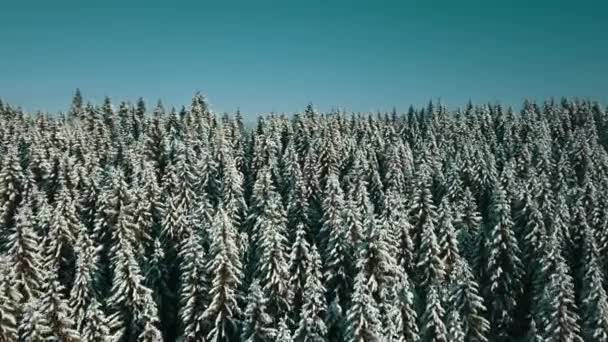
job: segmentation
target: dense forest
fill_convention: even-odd
[[[543,103],[525,102],[520,111],[496,104],[471,104],[453,111],[436,102],[401,113],[318,113],[311,105],[294,116],[268,114],[247,128],[240,113],[215,115],[198,92],[188,107],[166,110],[160,102],[152,109],[141,100],[113,105],[108,97],[101,105],[86,104],[78,90],[67,114],[25,113],[19,108],[0,102],[0,341],[115,341],[119,342],[198,341],[401,341],[468,342],[503,341],[608,341],[608,111],[596,102],[576,99],[549,100]]]

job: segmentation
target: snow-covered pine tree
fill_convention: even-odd
[[[81,335],[82,341],[101,342],[107,342],[111,341],[110,337],[111,337],[108,319],[102,308],[102,305],[98,302],[96,298],[92,298],[87,308],[81,329]]]
[[[426,301],[426,305],[421,320],[421,333],[422,341],[429,342],[447,342],[449,339],[448,331],[445,322],[446,314],[445,310],[442,306],[441,289],[440,285],[437,281],[429,285]]]
[[[473,267],[478,254],[481,252],[479,246],[480,248],[481,231],[480,227],[482,218],[477,208],[477,205],[474,197],[470,189],[466,186],[463,196],[462,211],[460,218],[456,224],[458,228],[458,236],[461,253]],[[479,270],[475,270],[475,273],[479,274]]]
[[[57,237],[54,235],[48,235],[43,244],[44,250],[43,284],[38,304],[40,312],[45,316],[42,319],[44,323],[44,335],[46,340],[57,340],[69,342],[76,342],[81,340],[73,319],[73,312],[65,296],[65,287],[60,283],[56,261],[57,245],[53,242]]]
[[[270,191],[268,202],[263,211],[256,221],[255,230],[260,238],[258,250],[261,252],[257,270],[263,290],[268,301],[267,306],[269,311],[276,319],[275,323],[278,323],[278,319],[289,312],[291,310],[292,292],[289,280],[289,270],[288,257],[286,249],[285,222],[286,220],[284,210],[281,203],[279,195],[274,191]]]
[[[203,248],[199,234],[191,233],[184,237],[181,244],[179,253],[180,265],[180,287],[179,300],[180,304],[179,315],[182,333],[182,337],[184,341],[197,341],[206,339],[207,323],[203,318],[203,314],[208,304],[208,283],[206,269],[206,254]]]
[[[133,232],[137,229],[133,227],[132,203],[121,209],[112,232],[111,260],[112,266],[112,285],[111,294],[106,303],[111,311],[109,318],[112,337],[119,341],[131,341],[141,335],[147,323],[158,324],[158,315],[157,308],[152,296],[152,291],[144,285],[144,277],[138,262]]]
[[[517,304],[517,297],[521,288],[521,279],[523,271],[523,266],[520,259],[520,252],[513,229],[513,223],[511,217],[511,210],[506,193],[499,182],[495,181],[490,208],[490,221],[486,226],[484,256],[487,261],[485,273],[488,278],[484,288],[486,296],[489,300],[487,304],[490,311],[492,338],[498,340],[508,338],[511,325],[514,319],[514,311]]]
[[[316,237],[316,241],[320,241],[320,249],[329,252],[332,247],[329,242],[334,235],[339,235],[344,226],[343,218],[344,204],[344,198],[337,175],[334,173],[330,173],[326,176],[325,187],[323,197],[322,209],[323,213],[320,235]],[[328,261],[328,255],[325,255],[324,260]]]
[[[79,233],[75,246],[76,262],[76,272],[73,286],[70,290],[69,303],[71,309],[73,313],[73,318],[76,330],[82,333],[84,324],[88,318],[87,313],[95,308],[90,308],[92,302],[97,302],[96,296],[97,292],[95,288],[94,279],[98,269],[98,251],[94,244],[83,225],[83,228]]]
[[[450,283],[453,276],[453,272],[457,261],[460,257],[460,252],[458,244],[457,237],[453,223],[454,219],[453,209],[446,196],[444,196],[438,209],[437,238],[439,246],[440,254],[439,254],[442,261],[445,273],[446,282]]]
[[[412,196],[410,212],[411,221],[413,226],[412,233],[412,237],[414,244],[415,250],[422,251],[420,247],[423,234],[428,231],[434,231],[436,223],[436,208],[430,188],[430,177],[428,167],[424,165],[420,165],[416,184]]]
[[[33,215],[29,200],[23,200],[16,214],[14,227],[9,228],[11,232],[8,236],[7,243],[8,248],[7,253],[10,270],[14,278],[16,289],[20,294],[23,302],[28,302],[30,299],[38,297],[42,279],[43,260],[40,251],[40,244],[41,240],[34,229]]]
[[[526,342],[545,342],[545,340],[540,333],[537,328],[536,320],[532,319],[531,318],[528,331],[524,340]]]
[[[331,303],[335,298],[340,306],[344,306],[351,290],[352,278],[352,273],[354,269],[353,254],[354,250],[349,239],[348,225],[351,224],[360,226],[362,224],[356,219],[349,224],[347,216],[349,216],[345,211],[342,191],[336,174],[330,174],[327,179],[326,183],[325,198],[323,204],[323,218],[321,231],[323,235],[322,243],[323,257],[325,268],[325,278],[328,291],[328,298]],[[345,210],[353,212],[359,211],[353,206]]]
[[[449,307],[449,312],[457,311],[459,317],[462,321],[462,328],[464,335],[464,340],[472,342],[487,342],[490,328],[490,324],[484,316],[486,309],[483,303],[484,299],[479,294],[478,284],[475,279],[466,260],[462,257],[457,260],[454,271],[454,276],[450,288]]]
[[[9,342],[16,341],[18,337],[18,326],[17,317],[18,319],[20,309],[18,305],[22,298],[16,288],[15,283],[10,270],[10,263],[6,256],[0,256],[0,341],[5,342]]]
[[[211,245],[209,253],[209,261],[207,267],[207,272],[211,277],[209,293],[210,301],[201,318],[213,325],[207,336],[207,341],[229,341],[235,339],[238,335],[238,321],[240,317],[239,298],[239,286],[242,279],[242,267],[237,246],[237,232],[232,220],[224,210],[220,205],[213,221],[211,231]]]
[[[287,323],[287,319],[286,318],[282,318],[279,323],[279,327],[277,332],[276,339],[277,341],[286,342],[293,342],[294,340],[291,332]]]
[[[382,341],[382,325],[380,321],[380,314],[376,302],[373,297],[372,292],[368,285],[365,271],[360,270],[355,278],[354,284],[354,288],[351,300],[351,304],[346,315],[346,329],[344,341],[351,342],[377,342]]]
[[[398,323],[396,331],[397,339],[394,341],[403,342],[420,340],[419,331],[417,323],[417,316],[414,303],[415,301],[414,289],[406,273],[399,274],[399,280],[396,285],[397,289],[397,294],[396,303],[393,303],[393,308],[397,310],[396,316],[398,320]]]
[[[605,281],[599,263],[599,256],[592,230],[588,226],[584,233],[584,269],[581,294],[582,302],[581,308],[582,328],[582,336],[584,340],[593,341],[597,341],[608,340],[608,297],[604,287]]]
[[[413,242],[411,238],[412,227],[408,220],[406,205],[405,201],[402,195],[393,189],[388,189],[385,193],[384,197],[385,201],[382,214],[380,220],[389,239],[388,242],[391,249],[391,254],[395,256],[398,267],[402,272],[413,272],[414,262],[415,262]]]
[[[8,228],[14,226],[15,217],[18,207],[22,200],[25,194],[26,181],[19,159],[17,148],[14,146],[7,149],[2,159],[2,166],[0,170],[0,227],[2,227],[2,231],[0,234],[0,251],[5,252],[7,247],[6,243]]]
[[[257,279],[254,279],[250,286],[247,296],[247,307],[244,314],[243,327],[241,337],[241,341],[246,342],[270,342],[275,341],[277,331],[274,327],[273,317],[267,313],[267,301]]]
[[[420,226],[422,228],[416,266],[418,280],[417,283],[421,293],[425,298],[429,288],[433,284],[439,284],[445,280],[445,265],[440,255],[441,251],[438,243],[435,231],[435,226],[433,221],[429,214],[425,214],[425,223]]]
[[[289,261],[290,285],[293,292],[293,310],[289,315],[292,322],[295,323],[299,320],[300,313],[304,297],[305,286],[307,281],[310,256],[310,247],[305,235],[304,225],[301,222],[296,229],[296,237],[291,249]]]
[[[44,315],[36,305],[39,303],[38,300],[31,300],[25,303],[18,331],[19,331],[18,338],[14,335],[6,334],[2,334],[1,341],[10,341],[10,338],[14,338],[15,342],[17,340],[26,342],[43,341],[51,332],[48,323],[45,319]]]
[[[310,259],[308,263],[306,284],[304,288],[302,309],[300,314],[298,327],[294,334],[294,341],[317,342],[321,342],[326,341],[327,328],[324,321],[324,318],[327,311],[327,306],[325,300],[325,289],[322,282],[322,265],[321,258],[314,244],[310,252]]]
[[[463,330],[462,323],[461,319],[457,311],[450,311],[448,314],[447,321],[448,339],[451,342],[465,342],[465,334]]]
[[[554,341],[565,341],[582,342],[580,327],[580,320],[575,302],[573,280],[569,273],[568,266],[561,254],[558,254],[556,261],[556,267],[555,272],[551,274],[543,295],[543,310],[542,315],[546,322],[544,333],[545,340]]]

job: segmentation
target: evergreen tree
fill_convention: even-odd
[[[491,222],[489,222],[485,245],[485,256],[487,260],[485,273],[488,279],[485,289],[486,295],[489,300],[488,306],[490,313],[490,320],[493,338],[497,340],[502,340],[508,337],[510,329],[514,319],[514,311],[517,304],[517,297],[521,288],[521,280],[523,268],[520,258],[520,251],[513,230],[513,223],[511,219],[511,210],[507,200],[506,193],[500,184],[495,184],[490,211]]]
[[[112,313],[109,317],[111,333],[118,341],[132,341],[139,336],[146,325],[151,322],[157,323],[158,316],[157,309],[152,296],[152,291],[144,285],[144,278],[136,256],[133,235],[134,230],[128,206],[119,213],[118,220],[113,232],[113,238],[115,242],[112,247],[112,265],[113,275],[111,295],[108,299],[107,303]]]
[[[449,337],[447,328],[444,322],[445,318],[445,309],[442,307],[440,290],[438,283],[434,283],[430,285],[427,296],[426,305],[421,322],[422,328],[421,335],[423,341],[436,342],[447,342]]]
[[[290,284],[294,294],[293,311],[290,315],[291,319],[296,323],[299,319],[300,313],[302,306],[306,284],[309,273],[308,273],[310,258],[310,247],[306,238],[303,224],[298,224],[296,231],[296,238],[291,248],[290,259],[289,274],[291,275]]]
[[[569,274],[567,265],[565,261],[562,257],[558,257],[555,273],[551,274],[550,279],[545,288],[544,297],[544,316],[547,322],[545,329],[545,339],[553,341],[583,341],[580,335],[580,327],[574,295],[574,286],[572,278]]]
[[[285,318],[283,318],[279,323],[279,327],[277,333],[276,339],[277,341],[286,342],[293,342],[294,340],[291,331],[290,331]]]
[[[210,341],[221,341],[234,339],[238,333],[237,321],[240,315],[240,309],[238,305],[238,288],[242,279],[239,253],[236,244],[237,235],[230,219],[221,206],[217,212],[213,222],[212,235],[212,242],[210,250],[210,260],[208,264],[207,271],[212,277],[209,295],[211,301],[202,315],[202,319],[210,322],[214,325],[206,338]]]
[[[203,248],[198,234],[190,234],[184,238],[179,252],[180,262],[180,312],[179,317],[181,321],[183,336],[184,341],[193,341],[204,340],[206,337],[205,333],[207,326],[205,319],[203,319],[203,314],[208,303],[208,286],[206,278],[207,265],[205,265],[206,255]]]
[[[103,311],[99,302],[93,297],[85,313],[85,317],[81,329],[81,336],[83,341],[104,342],[110,340],[110,331],[108,319]]]
[[[445,196],[442,200],[438,210],[438,221],[437,225],[440,255],[448,283],[452,277],[453,270],[457,261],[460,257],[460,253],[456,234],[453,222],[453,215],[452,208]]]
[[[9,268],[9,263],[3,255],[0,260],[0,340],[8,342],[17,340],[18,326],[17,318],[18,312],[17,302],[20,301],[20,297],[19,292],[15,291],[14,284]]]
[[[73,319],[72,309],[64,295],[65,290],[59,281],[56,271],[47,267],[52,264],[47,261],[47,266],[44,271],[44,286],[42,287],[39,305],[44,317],[45,326],[42,330],[46,340],[57,340],[71,342],[81,341],[79,333],[75,329],[75,323]],[[48,241],[44,250],[48,253],[50,244]],[[50,255],[45,253],[45,259],[49,259]]]
[[[267,305],[269,310],[277,320],[278,324],[278,318],[289,312],[291,308],[292,290],[289,284],[289,266],[287,261],[286,248],[286,238],[284,234],[285,228],[285,216],[278,197],[275,192],[264,210],[263,214],[257,222],[257,231],[262,234],[260,243],[261,257],[258,270],[262,286],[268,301]]]
[[[414,306],[414,290],[406,274],[405,273],[401,275],[398,285],[398,292],[397,303],[395,307],[398,311],[398,323],[397,332],[398,338],[396,341],[402,342],[409,341],[415,341],[419,340],[419,330],[417,324],[417,315]]]
[[[345,341],[352,342],[373,342],[382,340],[381,331],[381,323],[379,319],[379,310],[366,280],[365,272],[359,271],[355,279],[351,305],[347,313],[347,325]]]
[[[450,341],[461,342],[465,342],[465,334],[462,327],[462,322],[458,313],[458,311],[451,311],[448,315],[447,321],[448,339]]]
[[[264,296],[258,280],[254,280],[250,286],[247,297],[247,307],[244,314],[245,318],[243,324],[243,330],[241,336],[241,340],[247,342],[263,342],[274,341],[277,334],[277,332],[273,327],[273,319],[267,312],[267,300]]]
[[[294,341],[300,341],[321,342],[326,340],[327,328],[323,319],[327,310],[327,306],[325,302],[325,290],[322,283],[322,268],[321,259],[314,244],[311,249],[307,272],[307,278],[304,289],[304,295],[301,313],[299,320],[299,324],[294,336]]]
[[[585,231],[584,251],[585,249],[583,284],[582,292],[581,296],[582,300],[581,314],[582,320],[582,336],[584,340],[592,340],[597,341],[604,340],[608,340],[608,298],[604,286],[604,279],[598,261],[599,256],[594,237],[590,228]]]
[[[73,311],[75,324],[77,330],[82,333],[84,325],[88,318],[87,314],[89,310],[95,310],[95,308],[90,308],[92,302],[97,302],[93,276],[95,276],[97,269],[98,252],[89,236],[87,231],[83,229],[79,234],[76,244],[77,255],[76,268],[76,272],[74,284],[70,291],[69,303],[70,307]]]
[[[15,226],[11,229],[12,231],[8,237],[7,244],[8,249],[7,254],[10,261],[10,268],[18,289],[24,302],[27,302],[30,298],[34,298],[38,297],[42,279],[42,257],[40,253],[40,239],[34,229],[32,218],[33,214],[29,202],[24,201],[18,211],[15,220]]]
[[[458,313],[458,317],[462,320],[462,330],[464,334],[464,341],[479,342],[487,342],[490,325],[484,316],[486,309],[483,303],[483,299],[479,294],[478,285],[465,259],[460,258],[457,262],[450,290],[450,296],[449,300],[450,306],[450,312],[455,311]]]
[[[0,235],[0,251],[5,252],[7,248],[6,243],[8,228],[14,226],[15,217],[18,207],[22,200],[26,190],[26,182],[18,155],[16,147],[11,147],[5,153],[2,160],[2,166],[0,170],[0,227],[2,227],[2,232]]]
[[[21,321],[19,325],[19,340],[27,342],[44,341],[45,339],[51,332],[50,328],[42,312],[35,305],[39,302],[36,300],[31,300],[25,304]],[[18,340],[16,335],[12,335],[4,331],[0,340],[5,341]]]

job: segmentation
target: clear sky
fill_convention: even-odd
[[[234,112],[237,107],[250,116],[272,111],[291,113],[302,110],[309,101],[323,110],[339,107],[351,111],[388,110],[394,106],[404,112],[410,104],[421,105],[437,97],[450,106],[461,106],[470,99],[476,102],[496,101],[518,105],[527,97],[541,101],[550,96],[582,96],[606,102],[608,98],[608,5],[603,1],[466,1],[330,1],[265,1],[62,1],[4,1],[0,9],[0,99],[31,111],[40,109],[52,111],[67,110],[74,90],[79,86],[85,98],[98,103],[107,95],[116,103],[125,99],[134,101],[142,95],[151,107],[160,97],[167,106],[188,104],[197,89],[206,94],[215,111]]]

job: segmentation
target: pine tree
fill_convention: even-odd
[[[279,323],[279,326],[276,337],[276,341],[287,342],[293,342],[294,340],[291,332],[289,329],[286,318],[282,318]]]
[[[426,306],[423,313],[421,322],[422,328],[422,340],[432,342],[447,342],[449,337],[447,328],[444,322],[445,316],[445,309],[442,307],[440,289],[438,283],[434,283],[429,286],[426,302]]]
[[[490,325],[484,316],[486,309],[483,303],[483,299],[479,294],[478,285],[465,259],[459,258],[454,271],[454,275],[450,290],[450,296],[449,300],[450,306],[450,312],[454,311],[458,312],[458,316],[462,321],[462,328],[464,335],[464,340],[474,342],[487,342]]]
[[[212,228],[212,242],[210,250],[210,260],[207,267],[207,273],[213,276],[209,293],[211,301],[204,312],[202,319],[211,322],[214,326],[206,338],[210,341],[221,341],[235,339],[238,329],[237,324],[240,314],[238,290],[242,277],[241,272],[242,268],[236,243],[237,234],[231,220],[221,206],[217,211]]]
[[[545,335],[545,339],[553,341],[583,341],[580,334],[579,318],[577,312],[574,295],[574,286],[572,278],[569,274],[567,265],[564,259],[558,256],[555,273],[551,274],[549,282],[546,286],[544,294],[544,303],[545,309],[544,316],[546,320]]]
[[[437,227],[440,253],[440,257],[444,268],[448,284],[449,283],[456,263],[460,257],[460,253],[456,234],[453,222],[453,213],[452,208],[445,196],[441,202],[438,212],[438,220]]]
[[[363,270],[368,278],[367,282],[370,290],[376,301],[381,302],[382,300],[381,295],[384,290],[393,286],[396,280],[397,269],[397,264],[393,254],[394,248],[390,245],[391,240],[385,226],[379,225],[369,201],[363,223],[366,233],[364,240],[360,245],[357,254],[357,269]]]
[[[352,302],[347,312],[347,325],[345,341],[352,342],[374,342],[382,340],[381,331],[381,323],[379,319],[379,310],[366,280],[365,272],[360,271],[355,278],[354,289],[352,297]]]
[[[93,244],[93,242],[88,235],[87,231],[83,229],[79,234],[76,244],[76,252],[77,256],[76,267],[76,272],[74,284],[70,291],[69,304],[74,314],[75,327],[81,334],[83,331],[83,326],[87,319],[87,314],[90,309],[91,302],[97,302],[93,276],[94,277],[97,271],[98,250]]]
[[[277,332],[273,327],[273,319],[267,312],[267,300],[264,296],[258,280],[254,280],[250,286],[247,297],[247,307],[245,311],[245,318],[243,324],[243,330],[241,336],[241,340],[245,342],[263,342],[274,341],[277,334]]]
[[[17,153],[16,147],[11,147],[5,153],[2,160],[2,167],[0,170],[0,227],[2,227],[2,232],[0,235],[0,251],[6,252],[6,237],[7,228],[14,226],[15,217],[18,207],[22,200],[25,194],[26,181],[23,172]]]
[[[458,227],[458,232],[459,244],[461,247],[461,253],[472,266],[477,257],[477,254],[481,252],[479,248],[480,246],[480,227],[482,218],[479,212],[473,195],[467,186],[464,191],[462,209],[462,214],[455,225]]]
[[[289,284],[289,266],[287,260],[286,250],[285,223],[285,215],[277,194],[272,192],[272,196],[262,215],[256,223],[257,227],[256,231],[261,234],[260,248],[261,252],[261,257],[258,270],[262,286],[268,301],[267,305],[269,310],[273,315],[277,319],[291,310],[292,290]]]
[[[530,323],[530,327],[528,331],[527,335],[525,339],[526,342],[544,342],[545,340],[541,335],[537,329],[536,321],[533,318]]]
[[[496,183],[493,191],[490,212],[491,221],[487,228],[485,247],[485,256],[487,260],[485,272],[488,278],[488,282],[485,287],[486,298],[490,299],[488,305],[490,312],[493,339],[501,340],[507,338],[514,316],[514,311],[517,304],[516,299],[521,287],[521,280],[523,268],[520,258],[520,251],[513,230],[510,207],[507,201],[506,193],[501,185]]]
[[[44,285],[41,290],[40,304],[40,309],[43,314],[47,326],[44,330],[46,330],[45,339],[50,340],[57,340],[69,342],[73,342],[80,341],[80,335],[75,329],[75,323],[72,318],[73,314],[71,309],[64,295],[65,290],[58,280],[58,276],[55,270],[48,268],[52,263],[47,260],[44,272]],[[44,259],[49,260],[51,255],[48,254],[50,242],[45,243],[46,254]]]
[[[207,265],[205,265],[206,255],[201,243],[199,234],[189,234],[182,242],[179,253],[180,263],[180,310],[179,317],[181,321],[183,336],[184,341],[193,341],[204,340],[206,336],[205,332],[207,327],[206,322],[203,318],[203,313],[208,303],[208,286],[206,278],[206,274]]]
[[[18,211],[15,220],[15,226],[11,229],[12,231],[8,237],[7,244],[8,249],[7,254],[10,261],[10,268],[18,289],[24,302],[26,302],[31,298],[38,296],[42,280],[42,257],[40,253],[40,239],[34,229],[32,218],[33,214],[28,201],[24,201]]]
[[[343,221],[344,201],[342,192],[337,175],[333,173],[329,173],[327,176],[327,180],[323,196],[323,202],[322,206],[323,212],[322,225],[320,235],[316,240],[321,241],[320,249],[328,251],[327,250],[332,247],[329,242],[334,235],[339,235],[344,225]]]
[[[294,297],[293,305],[294,311],[290,314],[290,318],[295,322],[298,321],[304,297],[304,293],[307,280],[309,274],[308,271],[310,259],[310,246],[305,236],[304,225],[300,223],[296,229],[296,238],[291,248],[289,268],[290,280],[290,285],[293,291]]]
[[[422,231],[418,256],[418,260],[416,265],[417,273],[419,278],[418,285],[420,286],[422,293],[426,293],[431,284],[435,283],[439,283],[443,281],[445,277],[445,266],[443,261],[441,258],[439,246],[435,232],[435,226],[429,218]]]
[[[51,333],[48,323],[45,319],[44,315],[36,305],[39,302],[36,300],[31,300],[25,304],[22,317],[19,326],[19,340],[27,342],[42,341]],[[7,334],[3,332],[1,341],[8,341],[12,338],[16,341],[18,336]],[[2,339],[4,338],[9,338],[6,340]]]
[[[405,272],[400,277],[400,279],[397,285],[398,291],[397,303],[395,307],[398,311],[398,322],[397,333],[398,337],[397,341],[401,342],[410,341],[415,341],[419,340],[419,330],[417,324],[417,316],[414,305],[414,290]]]
[[[14,289],[14,282],[9,271],[9,263],[3,255],[0,260],[0,341],[17,341],[18,325],[17,319],[18,311],[17,302],[21,300],[19,293]]]
[[[304,297],[298,327],[294,335],[294,341],[300,341],[321,342],[326,340],[327,328],[323,319],[327,310],[327,306],[325,302],[325,289],[322,283],[322,268],[321,259],[314,244],[311,249],[307,272],[307,278],[304,289]]]
[[[462,322],[458,313],[458,311],[451,311],[448,315],[447,320],[448,340],[456,342],[465,342],[465,334],[462,327]]]
[[[106,342],[110,340],[110,331],[108,319],[103,311],[99,302],[94,297],[89,304],[85,316],[81,330],[81,336],[83,341],[100,342]]]
[[[117,223],[114,229],[112,239],[114,243],[111,248],[113,277],[111,295],[108,299],[107,303],[112,313],[109,318],[111,332],[114,338],[120,341],[130,341],[140,335],[143,328],[150,322],[156,322],[158,316],[157,309],[152,296],[152,291],[144,285],[144,278],[140,267],[137,261],[136,250],[134,245],[132,216],[129,212],[131,208],[127,207],[122,209],[118,216]]]
[[[585,252],[584,265],[583,284],[581,297],[582,301],[581,313],[582,321],[582,337],[586,340],[591,340],[595,341],[608,340],[608,298],[604,286],[604,279],[598,261],[599,255],[591,229],[587,226],[585,233],[584,248]]]

